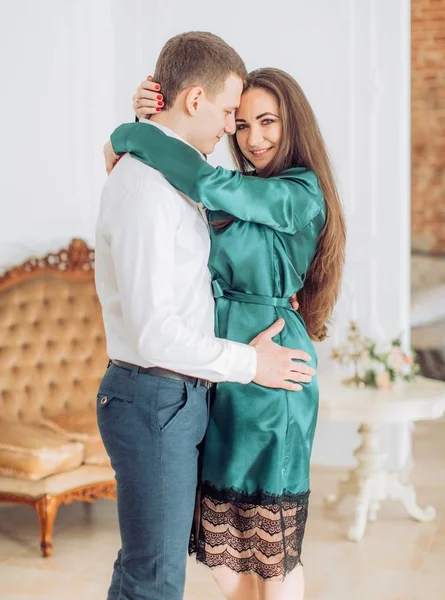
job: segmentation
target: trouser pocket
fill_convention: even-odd
[[[184,417],[185,418],[190,397],[188,384],[181,381],[172,380],[165,378],[159,378],[159,382],[156,395],[156,406],[157,420],[159,431],[163,434]]]

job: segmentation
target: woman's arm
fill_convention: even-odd
[[[324,200],[317,178],[313,172],[304,168],[296,168],[290,169],[275,177],[265,178],[248,176],[220,167],[214,168],[205,161],[199,152],[187,144],[165,134],[154,125],[143,123],[130,123],[118,127],[112,135],[111,140],[114,150],[118,155],[127,152],[143,162],[161,172],[171,184],[196,202],[202,202],[209,210],[222,210],[241,220],[263,224],[281,232],[293,234],[305,228],[324,208]]]

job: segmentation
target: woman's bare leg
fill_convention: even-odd
[[[288,574],[284,581],[276,579],[263,579],[254,574],[239,574],[227,567],[220,567],[213,570],[213,574],[216,581],[226,600],[304,600],[304,593],[305,585],[303,567],[299,565]]]
[[[258,579],[258,600],[304,600],[304,575],[302,566],[298,564],[286,577],[284,581],[278,580]]]
[[[212,573],[218,585],[226,600],[261,600],[258,591],[258,585],[260,578],[256,575],[249,573],[237,573],[228,567],[222,566],[217,568],[213,569]]]

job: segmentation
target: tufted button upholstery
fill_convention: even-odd
[[[100,305],[95,290],[92,272],[90,279],[77,280],[45,275],[27,279],[0,291],[0,426],[6,423],[34,428],[40,426],[52,427],[57,433],[74,446],[73,456],[78,457],[79,444],[82,444],[82,460],[94,464],[109,464],[96,426],[95,401],[99,382],[107,364],[105,341]],[[38,461],[28,462],[26,468],[18,469],[17,476],[35,478],[47,475],[49,471]],[[8,470],[4,456],[11,458],[11,450],[7,451],[2,446],[5,428],[0,433],[0,474],[10,474],[15,471],[12,462]],[[63,462],[55,468],[73,468],[77,458]],[[32,465],[39,469],[39,473],[32,472]],[[40,440],[38,431],[34,430],[36,440]],[[51,448],[55,453],[57,444]]]
[[[100,308],[92,280],[79,282],[48,277],[26,281],[3,291],[0,295],[0,384],[2,393],[0,397],[0,414],[2,419],[16,420],[21,409],[25,421],[32,422],[39,416],[41,405],[52,415],[57,415],[67,407],[78,410],[88,405],[88,401],[97,393],[97,381],[103,375],[107,362],[106,348]],[[14,403],[6,403],[4,392],[14,395]],[[34,392],[32,402],[28,401],[30,389]]]

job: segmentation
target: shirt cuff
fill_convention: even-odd
[[[231,366],[230,377],[227,381],[237,382],[243,384],[247,384],[251,382],[256,375],[257,367],[257,353],[255,348],[246,344],[231,341],[230,343],[232,347],[231,360]]]

